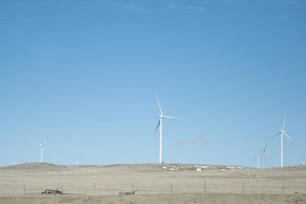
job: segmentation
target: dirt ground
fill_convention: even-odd
[[[254,169],[237,167],[185,164],[146,164],[124,165],[94,166],[64,166],[42,163],[30,163],[0,168],[0,204],[13,203],[29,203],[33,204],[64,203],[107,203],[111,204],[124,203],[132,204],[139,203],[176,203],[180,204],[199,203],[209,204],[226,203],[306,203],[306,166],[301,166],[267,169]],[[62,195],[44,195],[40,193],[47,189],[59,190],[65,193]],[[125,193],[135,192],[135,195],[119,195],[120,192]]]
[[[137,204],[135,203],[144,204],[173,204],[171,203],[180,204],[225,204],[223,203],[232,204],[246,203],[249,204],[286,204],[290,203],[301,204],[306,204],[306,194],[241,194],[219,193],[220,194],[212,193],[180,193],[178,194],[169,194],[139,195],[121,196],[117,195],[108,196],[80,195],[74,196],[70,195],[54,196],[1,196],[0,199],[1,204],[10,204],[14,203],[19,204],[44,204],[71,203],[76,204],[89,203],[94,204],[98,203],[113,204]]]

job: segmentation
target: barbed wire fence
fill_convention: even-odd
[[[52,183],[44,185],[38,184],[0,184],[0,195],[30,195],[41,194],[44,190],[49,189],[59,190],[65,194],[80,195],[117,195],[121,192],[135,192],[138,194],[158,194],[181,193],[269,193],[273,194],[292,193],[306,193],[306,183],[282,182],[276,182],[278,181],[267,183],[255,182],[239,181],[230,183],[215,183],[204,180],[197,183],[189,184],[180,183],[154,184],[150,185],[142,184],[106,184],[97,182],[91,183],[57,183],[59,184]]]

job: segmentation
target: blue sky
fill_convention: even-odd
[[[257,166],[254,159],[261,149],[267,143],[265,167],[279,166],[279,154],[280,138],[272,136],[282,127],[283,113],[287,112],[286,132],[293,138],[292,142],[284,140],[284,165],[293,165],[305,160],[306,130],[306,2],[302,0],[221,0],[217,1],[185,0],[92,0],[88,1],[76,0],[50,0],[46,1],[32,0],[1,0],[0,8],[0,166],[18,163],[40,161],[39,143],[46,141],[45,162],[61,164],[74,164],[77,157],[80,164],[147,163],[158,163],[159,133],[154,133],[159,113],[155,98],[157,94],[165,114],[176,116],[180,118],[164,120],[164,162],[193,163]]]

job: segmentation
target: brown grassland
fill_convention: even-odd
[[[221,166],[183,164],[142,164],[98,166],[63,166],[44,163],[29,163],[0,168],[0,204],[6,204],[11,203],[21,204],[75,203],[102,203],[113,204],[122,203],[131,204],[140,203],[144,204],[149,203],[163,204],[174,203],[178,204],[201,203],[207,204],[226,203],[232,204],[247,203],[265,203],[269,204],[276,203],[306,203],[306,166],[299,166],[279,168],[259,169]],[[63,195],[49,195],[41,194],[46,189],[60,190]],[[136,193],[129,195],[119,195],[121,193]]]

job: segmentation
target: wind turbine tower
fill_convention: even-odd
[[[262,168],[263,166],[264,154],[263,156],[264,152],[263,151],[265,150],[259,149],[259,153],[258,156],[257,156],[252,159],[255,159],[257,163],[257,168]]]
[[[261,159],[260,156],[257,156],[252,159],[255,159],[257,164],[257,168],[260,168]]]
[[[280,135],[280,141],[281,139],[280,144],[280,167],[283,167],[283,148],[284,136],[288,138],[290,140],[292,140],[285,131],[286,119],[286,113],[284,117],[282,129],[279,130],[275,135],[275,136]]]
[[[264,164],[266,157],[265,158],[266,145],[263,149],[259,149],[260,153],[259,158],[260,156],[260,168],[264,168]]]
[[[176,117],[170,116],[168,116],[164,115],[158,98],[157,96],[156,98],[160,113],[159,116],[159,121],[156,128],[155,132],[159,129],[160,136],[159,151],[159,163],[162,163],[163,162],[162,157],[162,153],[163,153],[162,149],[163,145],[162,146],[163,132],[163,119],[166,118],[171,119]]]
[[[42,142],[40,145],[40,162],[44,162],[44,149],[46,145],[45,146],[45,142]]]

